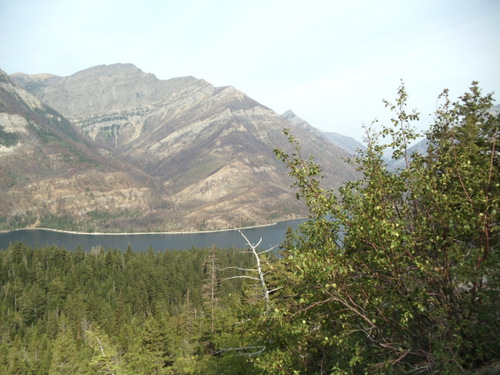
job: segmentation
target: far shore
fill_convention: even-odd
[[[49,228],[24,228],[0,231],[0,233],[7,233],[24,230],[28,231],[32,231],[39,230],[56,232],[63,233],[73,234],[88,235],[100,235],[98,236],[107,235],[111,236],[116,235],[140,235],[163,234],[196,234],[211,233],[233,231],[243,230],[250,229],[266,227],[274,226],[281,222],[283,222],[304,219],[302,218],[298,218],[283,221],[266,224],[251,226],[236,228],[220,229],[216,230],[196,231],[177,231],[155,232],[89,232],[73,231],[61,230]]]

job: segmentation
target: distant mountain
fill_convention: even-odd
[[[408,148],[407,153],[410,160],[411,160],[411,156],[415,153],[423,155],[426,154],[428,145],[428,140],[425,138]],[[388,170],[393,171],[400,169],[404,169],[406,166],[406,162],[404,158],[401,158],[396,160],[391,158],[392,152],[388,151],[388,155],[386,159],[387,161],[387,166]]]
[[[315,132],[318,134],[322,133],[321,132],[306,121],[300,117],[295,114],[292,110],[287,110],[286,112],[282,114],[282,117],[299,127],[310,132]]]
[[[496,115],[500,114],[500,104],[496,105],[492,107],[491,108],[491,112],[492,114],[496,114]]]
[[[335,132],[325,132],[326,137],[334,144],[339,147],[345,150],[353,155],[357,154],[359,150],[366,151],[366,146],[360,142],[351,137],[345,136]]]
[[[316,136],[323,136],[336,146],[352,155],[356,154],[358,149],[366,150],[366,146],[352,138],[347,136],[344,136],[338,133],[332,132],[322,132],[315,128],[306,121],[299,117],[293,112],[293,111],[289,110],[282,114],[282,118],[283,117],[296,125],[301,128],[310,132],[315,133]]]
[[[427,153],[427,149],[429,144],[429,139],[425,138],[420,140],[420,141],[413,145],[408,148],[408,154],[411,160],[411,155],[415,153],[417,154],[424,155]],[[403,158],[396,160],[391,159],[389,154],[389,157],[387,158],[388,168],[389,170],[394,171],[398,169],[402,169],[405,168],[406,162]],[[495,115],[500,114],[500,105],[495,105],[490,108],[489,112]]]
[[[130,64],[115,64],[95,67],[68,76],[14,74],[11,79],[76,125],[80,132],[76,132],[84,144],[90,144],[101,153],[113,157],[130,166],[130,171],[139,169],[146,177],[141,180],[152,201],[136,212],[135,230],[182,230],[217,229],[267,223],[304,216],[306,212],[304,204],[297,201],[285,168],[273,155],[273,149],[289,147],[281,129],[289,127],[301,144],[303,155],[314,155],[325,171],[327,184],[332,187],[354,177],[357,172],[341,160],[348,154],[330,143],[321,132],[309,126],[304,127],[286,119],[232,87],[214,87],[205,81],[190,77],[160,80]],[[122,229],[117,221],[103,221],[111,229]],[[101,209],[106,212],[116,210],[107,206]],[[75,128],[67,121],[67,129]],[[130,217],[127,223],[135,222]]]

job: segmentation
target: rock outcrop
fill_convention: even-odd
[[[215,229],[267,223],[306,215],[304,204],[297,201],[285,168],[274,156],[272,149],[289,147],[281,129],[289,127],[301,144],[303,156],[315,155],[317,162],[324,168],[326,185],[333,187],[355,176],[354,168],[342,161],[348,154],[331,143],[316,129],[299,125],[276,113],[232,87],[215,87],[204,81],[191,77],[160,80],[128,63],[91,68],[67,77],[15,74],[11,78],[37,98],[39,103],[52,107],[77,127],[83,135],[87,135],[101,154],[108,154],[131,166],[131,170],[140,170],[147,177],[143,181],[149,191],[130,193],[134,197],[148,196],[151,201],[136,212],[137,230],[174,230]],[[103,204],[103,210],[107,212],[117,205],[124,207],[131,204],[117,199],[115,203]],[[104,224],[118,231],[118,217]],[[80,202],[72,211],[85,212],[89,208],[75,208],[86,203]],[[156,184],[153,188],[148,182]]]

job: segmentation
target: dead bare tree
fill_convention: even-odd
[[[276,245],[266,250],[261,251],[257,251],[258,247],[262,241],[262,237],[256,244],[252,244],[248,238],[244,234],[241,230],[238,230],[247,243],[251,250],[256,262],[256,267],[254,268],[228,267],[224,269],[236,269],[243,272],[252,272],[256,273],[256,276],[244,275],[237,275],[226,278],[226,280],[234,279],[239,278],[244,278],[254,280],[260,282],[262,292],[266,307],[265,312],[268,313],[271,309],[270,294],[277,289],[269,290],[265,280],[265,274],[262,269],[261,260],[261,256],[266,253],[273,251],[276,247]]]
[[[265,279],[266,274],[262,267],[262,255],[272,251],[278,246],[274,246],[266,250],[260,251],[256,250],[262,241],[262,237],[256,244],[251,243],[250,241],[240,229],[239,232],[245,240],[250,249],[250,251],[255,260],[255,268],[246,268],[234,266],[222,269],[222,271],[232,269],[246,273],[251,273],[247,274],[236,275],[224,278],[226,280],[238,279],[240,278],[253,280],[259,282],[259,287],[261,288],[262,294],[265,304],[265,309],[264,314],[268,314],[271,310],[272,304],[271,306],[270,294],[278,289],[269,289]],[[252,346],[247,346],[228,348],[222,348],[215,351],[211,354],[216,355],[227,352],[239,352],[239,355],[254,356],[264,352],[266,348],[264,345],[256,345]],[[233,324],[241,324],[247,322],[249,319]]]

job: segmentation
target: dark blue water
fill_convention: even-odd
[[[220,248],[247,248],[246,241],[237,230],[231,230],[215,232],[147,234],[108,234],[110,235],[69,233],[34,229],[36,230],[17,230],[0,234],[0,249],[6,249],[11,242],[21,241],[28,245],[42,247],[48,245],[55,245],[59,247],[64,247],[69,250],[75,250],[80,245],[85,251],[89,251],[94,247],[100,246],[106,249],[126,250],[129,244],[134,251],[146,251],[150,246],[155,250],[167,250],[198,248],[216,246]],[[288,227],[296,228],[303,220],[294,220],[278,223],[271,226],[244,229],[242,231],[252,244],[256,244],[262,237],[262,241],[258,248],[264,250],[283,242],[286,231]]]

